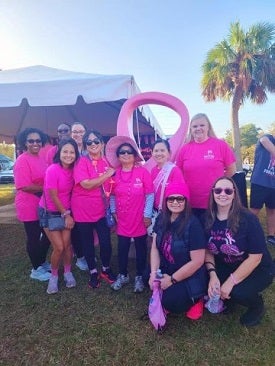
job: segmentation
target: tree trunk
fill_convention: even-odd
[[[240,134],[239,123],[238,114],[241,103],[241,98],[242,92],[241,87],[237,86],[233,97],[232,103],[231,116],[232,132],[233,146],[236,158],[236,161],[237,171],[242,171],[242,160],[241,153],[240,138]]]

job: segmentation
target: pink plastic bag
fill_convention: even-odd
[[[156,280],[155,282],[154,280],[153,292],[149,302],[148,311],[148,315],[151,322],[156,330],[159,331],[163,330],[164,327],[166,323],[166,315],[161,303],[162,291],[160,288],[160,282]]]

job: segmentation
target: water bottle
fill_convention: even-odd
[[[163,276],[162,271],[161,273],[161,269],[158,269],[156,272],[156,277],[155,277],[157,280],[162,278]]]
[[[214,314],[219,313],[223,310],[223,302],[220,298],[219,292],[219,288],[217,286],[214,291],[213,296],[207,301],[205,305],[206,307],[209,311],[210,312]]]

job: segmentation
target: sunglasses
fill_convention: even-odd
[[[97,138],[92,140],[87,140],[86,144],[87,146],[91,146],[93,144],[98,145],[102,142]]]
[[[234,189],[230,188],[225,188],[225,189],[217,187],[218,188],[213,188],[213,192],[218,195],[219,193],[220,195],[223,191],[226,195],[232,195],[234,191]]]
[[[68,133],[69,131],[69,129],[67,128],[63,128],[65,129],[58,129],[57,132],[60,133]]]
[[[41,144],[42,140],[40,139],[27,139],[27,142],[30,144],[35,144],[33,143],[40,144]]]
[[[170,196],[167,198],[167,202],[170,203],[174,203],[175,200],[178,204],[182,204],[185,200],[185,197],[179,196]]]
[[[131,150],[120,150],[118,154],[121,155],[126,155],[124,154],[132,155],[135,153]]]

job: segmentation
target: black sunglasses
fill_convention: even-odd
[[[92,140],[87,140],[86,144],[87,146],[91,146],[93,144],[98,145],[102,142],[97,138]]]
[[[181,196],[170,196],[167,198],[167,202],[170,203],[174,203],[175,200],[178,204],[184,203],[183,202],[185,201],[185,197]]]
[[[65,129],[58,129],[57,132],[60,133],[68,133],[70,130],[67,128],[63,128]]]
[[[228,188],[223,188],[225,189],[218,187],[217,188],[213,188],[213,192],[218,195],[219,193],[220,195],[223,191],[226,195],[232,195],[234,191],[234,189]]]
[[[120,150],[118,154],[121,155],[126,155],[124,154],[133,155],[134,153],[134,151],[132,150]]]
[[[27,139],[27,141],[29,144],[33,144],[36,143],[37,144],[41,144],[42,142],[42,140],[40,139]]]

